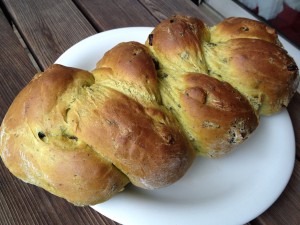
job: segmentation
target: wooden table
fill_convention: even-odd
[[[125,0],[121,1],[93,0],[28,0],[24,1],[16,0],[1,0],[0,23],[0,119],[1,122],[9,106],[17,94],[31,79],[36,72],[43,70],[53,63],[65,50],[79,41],[91,35],[107,30],[120,27],[137,26],[155,26],[159,21],[177,13],[195,16],[203,20],[209,25],[216,24],[220,19],[210,10],[203,6],[198,7],[189,0],[168,0],[164,1],[152,0]],[[90,224],[118,224],[88,207],[75,207],[64,200],[52,195],[38,187],[26,184],[12,176],[0,160],[0,224],[26,224],[30,225],[53,224]],[[254,225],[258,224],[267,225],[293,225],[300,224],[300,126],[300,94],[296,93],[288,108],[295,131],[297,152],[295,168],[288,186],[276,202],[264,213],[249,223]],[[19,42],[21,36],[23,41]]]

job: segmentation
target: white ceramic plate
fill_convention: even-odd
[[[258,216],[274,203],[286,186],[293,169],[295,157],[295,143],[293,129],[287,110],[284,110],[278,114],[270,117],[263,117],[258,128],[249,139],[234,152],[221,159],[211,159],[197,158],[188,172],[181,180],[170,186],[162,189],[151,191],[143,190],[130,186],[123,192],[115,196],[107,202],[93,206],[95,210],[120,223],[128,225],[180,225],[187,224],[224,225],[234,225],[243,224]],[[85,39],[67,50],[55,63],[90,70],[94,68],[96,63],[106,51],[122,41],[137,41],[144,43],[152,28],[136,27],[132,28],[122,28],[100,33]]]

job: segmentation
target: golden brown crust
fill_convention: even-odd
[[[93,104],[80,104],[85,98],[77,100],[73,108],[79,108],[87,113],[84,117],[74,111],[69,112],[68,120],[72,121],[76,130],[76,136],[90,144],[99,154],[104,156],[126,174],[134,185],[148,189],[152,189],[166,186],[174,182],[183,176],[193,160],[193,153],[188,143],[181,133],[176,121],[169,115],[158,108],[150,107],[144,107],[135,101],[116,91],[109,89],[103,89],[100,91],[110,98],[102,98],[98,96],[94,99]]]
[[[293,59],[288,55],[284,49],[268,42],[256,39],[251,40],[243,38],[230,40],[226,42],[212,45],[208,44],[205,48],[206,52],[206,59],[211,75],[217,78],[228,82],[231,84],[247,97],[261,115],[269,115],[280,111],[282,107],[287,106],[290,100],[297,88],[299,81],[298,69]]]
[[[225,42],[232,39],[242,38],[259,39],[281,46],[282,46],[278,39],[278,37],[275,29],[268,26],[262,22],[249,19],[247,18],[231,17],[225,19],[221,22],[210,29],[211,34],[211,38],[210,42],[214,43],[221,42]]]
[[[229,84],[203,74],[191,73],[184,75],[185,89],[180,95],[180,103],[183,110],[182,115],[183,123],[197,146],[199,153],[204,156],[215,157],[219,157],[224,155],[231,151],[249,137],[258,125],[258,119],[247,99]]]
[[[220,157],[234,150],[237,146],[245,141],[255,129],[258,125],[258,118],[254,110],[246,98],[242,95],[228,83],[220,81],[212,77],[203,74],[195,73],[184,73],[179,78],[170,74],[161,81],[161,92],[163,104],[167,106],[177,117],[186,134],[197,151],[199,155],[207,157]]]
[[[149,45],[149,37],[146,42],[153,56],[160,64],[159,72],[161,77],[165,77],[171,74],[178,77],[187,72],[198,72],[210,75],[222,81],[226,81],[239,90],[242,94],[246,96],[254,108],[262,115],[270,115],[280,111],[283,107],[287,106],[296,90],[299,83],[299,71],[294,61],[280,45],[276,32],[272,29],[260,22],[244,18],[229,18],[225,20],[211,29],[210,38],[205,38],[206,26],[193,26],[198,28],[195,33],[188,29],[190,24],[201,24],[195,18],[179,16],[173,26],[167,19],[153,29],[152,45]],[[179,38],[181,33],[186,34],[186,40]],[[193,54],[184,54],[188,52]],[[183,55],[189,57],[180,57]],[[180,32],[183,30],[187,32]]]
[[[157,91],[157,86],[153,89],[144,86],[149,84],[149,79],[145,79],[141,69],[135,71],[125,63],[119,65],[122,69],[118,71],[107,63],[105,68],[97,69],[96,81],[91,73],[78,69],[55,65],[37,76],[25,87],[12,104],[1,126],[1,157],[11,172],[24,181],[40,186],[52,193],[62,197],[75,204],[80,205],[93,204],[107,200],[116,193],[122,190],[129,181],[140,187],[149,189],[158,188],[169,185],[181,178],[192,163],[195,154],[174,117],[155,102],[155,97],[153,93]],[[130,75],[136,76],[132,81],[136,81],[136,87],[145,92],[153,101],[146,99],[138,103],[141,98],[132,98],[125,95],[121,90],[113,90],[105,81],[107,70],[122,82],[127,82]],[[152,82],[156,83],[156,72],[150,54],[145,63],[151,65],[149,70]],[[134,45],[139,49],[146,48],[140,44],[128,43],[128,47]],[[142,58],[133,63],[145,61],[145,54],[138,54]],[[100,79],[102,71],[105,78]],[[142,78],[137,77],[139,71]]]
[[[194,72],[205,74],[210,73],[207,69],[206,61],[204,60],[205,54],[203,46],[209,39],[206,26],[199,20],[195,18],[179,16],[162,22],[152,32],[153,37],[151,41],[149,36],[146,43],[153,56],[159,63],[160,88],[163,104],[167,106],[176,115],[187,135],[200,155],[210,157],[219,157],[233,150],[235,146],[243,142],[252,132],[258,126],[258,120],[255,112],[247,100],[239,93],[233,89],[230,85],[204,75],[198,74]],[[188,53],[188,57],[181,57],[184,53]],[[220,104],[223,106],[212,105],[212,103],[216,104]],[[208,102],[206,98],[214,100]],[[207,82],[208,87],[204,87]]]
[[[204,23],[200,20],[192,17],[180,16],[174,16],[169,19],[162,21],[153,31],[149,36],[146,42],[146,44],[159,63],[161,68],[168,68],[170,67],[174,70],[181,71],[185,71],[192,67],[195,71],[193,72],[206,72],[206,67],[201,44],[209,39],[209,34],[208,29]]]
[[[254,107],[263,115],[270,115],[280,111],[282,107],[286,107],[290,101],[296,90],[299,83],[299,78],[298,69],[294,61],[282,47],[275,30],[261,22],[245,18],[240,18],[230,17],[211,28],[211,43],[215,43],[216,45],[205,44],[206,51],[205,55],[211,75],[230,83],[248,98]]]
[[[145,103],[150,102],[156,103],[160,101],[158,82],[154,63],[153,62],[148,50],[145,45],[135,42],[129,42],[127,43],[121,43],[117,45],[112,49],[110,51],[106,52],[102,59],[97,64],[96,69],[93,73],[97,81],[107,86],[110,86],[114,89],[116,89],[129,95],[134,98],[139,98],[138,100]],[[103,72],[103,68],[108,71]]]
[[[93,71],[96,79],[96,83],[108,87],[101,92],[110,97],[94,105],[102,105],[93,110],[89,117],[94,119],[86,120],[80,130],[81,134],[95,146],[101,144],[106,146],[101,151],[123,171],[128,176],[132,183],[138,186],[151,189],[165,186],[178,180],[184,173],[190,165],[193,160],[194,154],[187,140],[184,136],[174,116],[167,112],[163,107],[159,106],[160,98],[157,76],[154,63],[146,47],[140,43],[134,42],[128,42],[119,44],[106,53],[102,59],[97,63],[97,69]],[[90,135],[92,123],[98,123],[102,126],[93,129],[93,135]],[[102,98],[97,96],[95,102]]]
[[[101,157],[89,146],[83,141],[79,139],[70,131],[69,126],[65,121],[66,113],[70,107],[71,101],[75,98],[77,93],[82,87],[93,83],[93,76],[89,73],[81,70],[55,65],[44,72],[36,76],[21,92],[16,98],[6,114],[1,126],[0,143],[2,151],[1,156],[3,161],[12,173],[26,182],[40,186],[54,194],[63,197],[77,205],[95,204],[106,200],[116,193],[122,190],[128,182],[128,178],[115,167],[112,163]]]
[[[230,18],[210,29],[201,21],[194,17],[175,16],[160,23],[149,36],[145,46],[136,42],[121,43],[106,53],[91,73],[83,70],[56,65],[51,66],[48,70],[35,76],[16,98],[7,112],[0,129],[0,153],[4,163],[14,175],[25,181],[39,186],[78,205],[94,204],[107,200],[120,191],[130,182],[139,187],[150,189],[162,187],[172,184],[183,176],[190,166],[195,156],[195,149],[201,155],[208,157],[219,157],[229,152],[246,139],[258,125],[258,114],[271,114],[279,111],[283,105],[287,106],[299,83],[298,69],[294,61],[280,45],[274,30],[259,22],[241,18]]]

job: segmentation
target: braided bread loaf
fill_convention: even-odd
[[[18,95],[7,112],[0,129],[0,153],[4,163],[14,175],[25,181],[41,187],[77,205],[94,204],[105,201],[121,190],[130,182],[139,187],[149,189],[159,188],[172,184],[183,176],[190,166],[197,154],[208,157],[219,157],[229,152],[248,138],[258,125],[259,114],[271,114],[279,111],[282,105],[286,106],[295,91],[299,81],[298,70],[294,62],[282,48],[273,30],[258,22],[237,18],[228,19],[210,29],[201,21],[195,18],[180,16],[175,16],[160,23],[149,36],[145,45],[135,42],[120,43],[105,54],[92,72],[58,65],[54,65],[42,73],[36,75],[33,79]]]

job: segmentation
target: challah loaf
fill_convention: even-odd
[[[36,185],[77,205],[87,205],[105,201],[124,188],[129,182],[141,188],[152,189],[170,185],[182,177],[191,165],[196,154],[208,157],[219,157],[231,151],[239,144],[249,137],[258,125],[259,114],[270,114],[279,111],[282,105],[286,106],[295,91],[299,81],[298,68],[280,44],[274,31],[261,23],[239,18],[231,18],[210,29],[199,19],[183,16],[175,16],[160,23],[149,36],[145,45],[135,42],[120,43],[105,54],[92,72],[58,65],[53,65],[43,73],[37,74],[15,99],[2,122],[0,130],[0,153],[3,161],[12,173],[24,181]]]
[[[244,38],[257,39],[263,40],[277,45],[283,47],[279,40],[276,31],[272,28],[261,22],[245,18],[233,17],[229,18],[225,19],[220,23],[215,26],[210,28],[210,42],[214,43],[225,42],[232,39]]]

